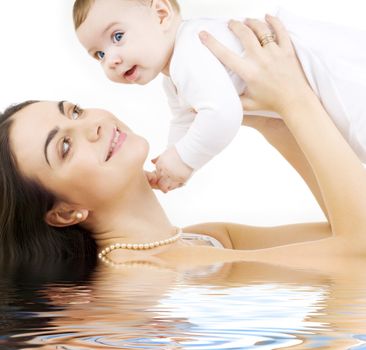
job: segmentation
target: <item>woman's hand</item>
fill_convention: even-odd
[[[201,33],[201,39],[222,62],[243,78],[247,85],[247,89],[242,99],[246,110],[261,109],[273,110],[282,116],[287,126],[306,158],[314,174],[323,199],[336,245],[341,245],[345,254],[361,256],[365,256],[366,246],[366,221],[365,217],[366,199],[366,175],[365,168],[347,142],[336,127],[318,99],[308,85],[297,59],[289,37],[279,20],[273,17],[267,16],[266,20],[276,35],[276,43],[272,40],[263,41],[265,36],[271,35],[270,27],[266,24],[256,20],[248,20],[245,25],[238,22],[231,22],[230,27],[241,41],[246,50],[246,56],[242,58],[228,50],[209,35]]]
[[[236,21],[230,21],[229,27],[239,39],[245,49],[245,56],[241,57],[226,48],[207,32],[200,32],[200,40],[219,58],[222,63],[235,72],[244,80],[247,86],[245,91],[241,98],[245,110],[271,110],[280,114],[294,102],[299,100],[305,91],[311,91],[295,53],[289,36],[282,24],[277,18],[267,15],[266,18],[267,24],[258,20],[248,19],[243,23]],[[270,39],[273,33],[275,40]],[[270,40],[265,40],[266,35]]]

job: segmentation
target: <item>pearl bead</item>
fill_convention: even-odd
[[[179,228],[177,228],[177,232],[173,237],[159,241],[152,242],[148,243],[134,243],[136,244],[128,243],[116,243],[109,246],[102,250],[98,255],[99,258],[103,261],[109,264],[114,264],[106,257],[105,257],[107,254],[113,250],[118,249],[128,249],[137,250],[152,249],[156,247],[163,246],[177,241],[182,233],[182,230]]]

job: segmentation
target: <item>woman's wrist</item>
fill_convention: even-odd
[[[320,108],[321,104],[318,98],[309,86],[304,86],[300,88],[295,88],[287,94],[282,95],[287,97],[281,99],[281,103],[279,104],[275,110],[278,114],[282,116],[284,120],[291,119],[297,119],[298,112],[303,113],[306,109]]]

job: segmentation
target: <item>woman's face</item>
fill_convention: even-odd
[[[124,124],[113,115],[105,110],[95,109],[82,109],[71,103],[63,101],[60,102],[39,102],[26,107],[14,115],[14,122],[10,131],[10,145],[18,164],[19,169],[23,175],[37,180],[53,193],[73,203],[82,205],[91,210],[112,202],[113,198],[118,198],[136,181],[143,175],[143,164],[147,156],[148,146],[147,141],[136,135]]]

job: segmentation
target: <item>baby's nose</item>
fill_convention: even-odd
[[[110,69],[114,69],[115,68],[123,62],[121,57],[119,56],[121,55],[114,54],[110,54],[108,58],[108,66]]]

